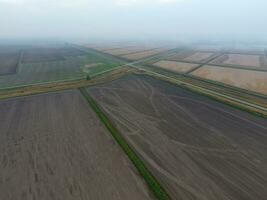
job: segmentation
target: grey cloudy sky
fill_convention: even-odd
[[[189,39],[204,39],[263,40],[267,40],[267,0],[0,0],[0,38],[48,37],[61,38],[78,38],[131,39],[166,39],[170,40]]]

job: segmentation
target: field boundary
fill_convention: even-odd
[[[119,132],[104,113],[100,107],[88,93],[84,87],[79,88],[79,89],[82,95],[83,96],[105,126],[109,131],[113,137],[129,158],[132,162],[140,174],[144,179],[158,200],[171,200],[170,196],[167,193],[147,168],[144,163],[130,146]]]

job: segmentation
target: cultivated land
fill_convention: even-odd
[[[260,93],[267,95],[267,72],[264,72],[248,70],[229,68],[224,67],[208,66],[204,66],[192,72],[191,74],[202,78],[220,82],[230,85]]]
[[[180,52],[175,55],[173,55],[167,59],[170,59],[168,60],[179,61],[198,62],[204,62],[213,57],[215,53],[214,52],[206,51],[191,51],[185,50],[187,51]]]
[[[154,66],[158,67],[175,72],[187,72],[193,69],[199,65],[197,64],[186,63],[180,62],[164,60],[162,60],[153,64]]]
[[[267,137],[267,124],[265,120],[234,109],[187,91],[168,83],[145,76],[128,76],[116,81],[98,86],[88,88],[88,91],[104,110],[129,143],[138,153],[145,162],[150,170],[174,199],[219,200],[231,199],[236,200],[264,200],[267,195],[267,151],[266,147]]]
[[[129,160],[107,130],[88,105],[86,101],[77,90],[53,93],[0,101],[0,128],[1,132],[0,137],[1,144],[0,151],[0,199],[10,200],[13,199],[34,199],[45,200],[50,199],[67,200],[94,199],[98,200],[152,199],[151,195],[145,183]]]
[[[0,52],[0,76],[2,75],[15,74],[18,66],[19,65],[19,61],[21,53],[18,49],[17,51],[11,52]]]
[[[151,56],[155,55],[161,52],[163,52],[169,49],[163,48],[158,48],[156,49],[143,51],[141,52],[133,53],[121,56],[123,58],[130,60],[137,60],[145,58]]]
[[[234,65],[251,67],[262,68],[266,68],[267,70],[267,58],[263,55],[249,55],[243,54],[245,55],[239,54],[225,54],[227,55],[223,55],[220,57],[211,62],[211,63],[215,64],[224,65]]]
[[[61,81],[73,79],[78,79],[83,78],[87,75],[94,76],[106,71],[114,69],[122,65],[122,62],[105,57],[105,55],[99,55],[92,51],[88,51],[81,53],[84,55],[79,55],[81,50],[73,50],[74,48],[69,47],[70,49],[69,51],[67,47],[59,51],[61,56],[59,57],[58,51],[54,52],[55,51],[48,51],[48,48],[44,48],[48,53],[40,56],[39,52],[37,50],[37,54],[31,54],[31,61],[38,61],[38,62],[22,63],[21,62],[15,74],[0,76],[0,89],[4,88],[24,86],[24,85],[45,83],[55,81]],[[92,64],[96,66],[93,66],[88,69],[88,65],[92,65]],[[96,63],[101,63],[101,65],[95,65]],[[52,58],[58,60],[51,61]],[[31,49],[27,51],[35,51]],[[23,53],[23,58],[25,59],[24,55]],[[44,62],[39,62],[42,60]],[[50,55],[47,57],[45,56]]]
[[[66,58],[64,57],[73,56],[79,56],[84,55],[84,52],[81,51],[71,47],[63,47],[61,48],[34,48],[25,50],[24,53],[22,61],[24,63],[30,63],[56,61],[64,60]]]

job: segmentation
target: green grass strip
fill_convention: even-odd
[[[103,113],[100,107],[88,93],[85,88],[79,88],[79,89],[81,93],[95,112],[100,119],[104,124],[111,134],[127,155],[139,172],[142,177],[143,177],[155,196],[158,200],[170,200],[171,198],[155,178],[146,167],[144,163],[143,162],[129,145],[119,132],[113,125],[109,120],[107,116]]]

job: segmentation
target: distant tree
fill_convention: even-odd
[[[91,80],[90,76],[88,74],[86,77],[86,80]]]

